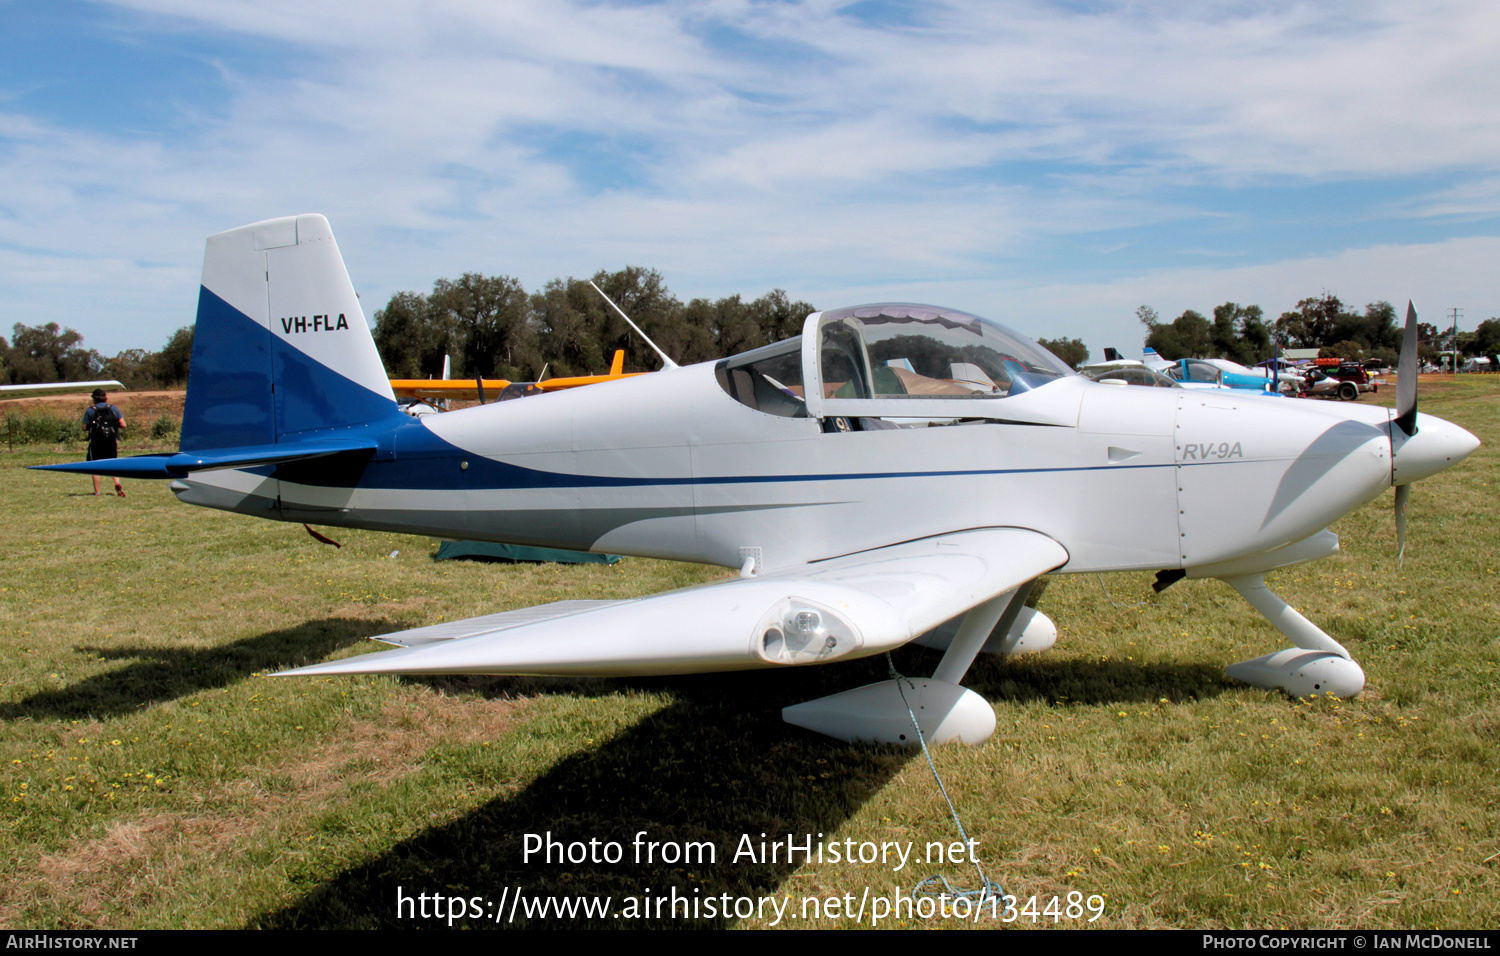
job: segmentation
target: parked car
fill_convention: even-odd
[[[1357,400],[1361,392],[1378,392],[1378,385],[1359,362],[1347,362],[1337,365],[1308,369],[1306,394],[1315,397],[1334,397],[1346,401]]]

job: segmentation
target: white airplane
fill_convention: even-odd
[[[1145,365],[1151,370],[1170,375],[1184,388],[1197,390],[1212,389],[1234,389],[1246,391],[1270,392],[1274,384],[1280,392],[1295,392],[1301,385],[1304,378],[1293,373],[1283,372],[1274,376],[1271,370],[1262,368],[1249,368],[1226,359],[1212,358],[1208,359],[1188,358],[1177,360],[1166,360],[1148,346],[1145,350]]]
[[[1275,379],[1283,385],[1291,384],[1300,386],[1304,380],[1303,376],[1297,373],[1283,369],[1276,371],[1270,368],[1258,366],[1250,367],[1225,359],[1214,358],[1203,360],[1227,372],[1236,375],[1248,376],[1264,379]]]
[[[384,635],[398,649],[302,667],[288,674],[654,675],[821,664],[883,653],[918,638],[947,647],[932,678],[884,681],[784,709],[788,722],[844,739],[912,743],[914,719],[929,740],[978,743],[994,732],[994,709],[960,682],[978,653],[1049,645],[1056,631],[1044,615],[1022,610],[1033,581],[1045,573],[1157,570],[1160,588],[1180,578],[1223,578],[1289,638],[1293,647],[1229,667],[1232,677],[1297,695],[1359,693],[1365,674],[1346,649],[1267,590],[1266,571],[1334,554],[1339,545],[1328,524],[1395,485],[1399,538],[1410,483],[1455,465],[1479,445],[1467,430],[1416,411],[1415,375],[1404,375],[1399,409],[1274,401],[1230,393],[1101,386],[1075,374],[1037,344],[998,324],[954,309],[885,303],[810,314],[801,336],[722,360],[414,420],[400,413],[326,219],[312,215],[259,222],[208,238],[180,452],[46,468],[167,479],[181,501],[270,519],[700,562],[741,569],[730,581],[628,601],[567,601]],[[1415,359],[1415,311],[1409,310],[1403,364]]]
[[[1148,368],[1143,361],[1122,358],[1116,349],[1107,346],[1104,361],[1080,366],[1076,369],[1079,374],[1094,381],[1117,386],[1132,385],[1155,387],[1180,388],[1184,385],[1162,372]],[[1155,355],[1154,350],[1149,353]]]
[[[0,386],[0,400],[6,400],[90,393],[97,388],[101,388],[108,392],[127,391],[121,383],[115,380],[98,380],[94,381],[11,385]]]

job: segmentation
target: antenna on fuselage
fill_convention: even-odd
[[[588,281],[590,285],[662,359],[665,368],[678,368],[677,364],[671,359],[640,329],[620,307],[591,280]]]

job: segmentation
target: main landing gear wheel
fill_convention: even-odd
[[[1008,636],[1007,644],[1016,644],[1010,636],[1035,581],[1031,581],[968,610],[931,679],[892,679],[783,708],[783,721],[842,740],[916,746],[918,741],[912,725],[914,719],[929,745],[958,741],[975,747],[992,736],[996,723],[993,707],[980,695],[959,685],[961,680],[995,631]],[[1038,615],[1049,629],[1051,622]]]

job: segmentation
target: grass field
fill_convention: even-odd
[[[611,568],[434,563],[427,539],[340,531],[341,551],[314,542],[301,528],[180,506],[163,483],[127,482],[129,498],[92,498],[89,479],[23,470],[27,465],[81,457],[41,447],[0,457],[9,500],[0,570],[0,751],[6,875],[0,886],[0,926],[37,928],[438,926],[446,919],[397,919],[397,892],[498,900],[514,886],[538,896],[734,895],[788,897],[885,894],[936,871],[972,884],[965,866],[730,861],[741,835],[916,843],[958,839],[921,754],[837,744],[780,723],[781,706],[885,677],[883,659],[795,671],[649,680],[270,679],[266,672],[365,650],[362,639],[391,630],[560,599],[632,596],[715,578],[720,570],[631,559]],[[1465,425],[1486,443],[1467,463],[1416,486],[1404,569],[1397,569],[1390,495],[1340,521],[1341,556],[1272,575],[1277,591],[1353,650],[1370,682],[1358,700],[1302,702],[1228,681],[1224,665],[1284,646],[1280,637],[1221,582],[1182,582],[1156,597],[1148,574],[1053,578],[1038,602],[1061,626],[1059,645],[1045,656],[978,663],[965,682],[994,702],[999,729],[982,748],[941,747],[935,757],[988,872],[1019,898],[1102,894],[1101,927],[1492,927],[1500,923],[1500,527],[1500,375],[1423,383],[1423,409]],[[628,854],[620,864],[524,862],[524,834],[549,832],[558,840],[620,840]],[[711,841],[720,852],[715,864],[634,863],[629,844],[644,829],[654,841]],[[603,922],[603,926],[767,925],[771,917],[701,918]],[[895,655],[904,673],[929,673],[937,656],[914,648]],[[910,918],[887,925],[949,926]],[[855,925],[844,915],[815,925]]]

